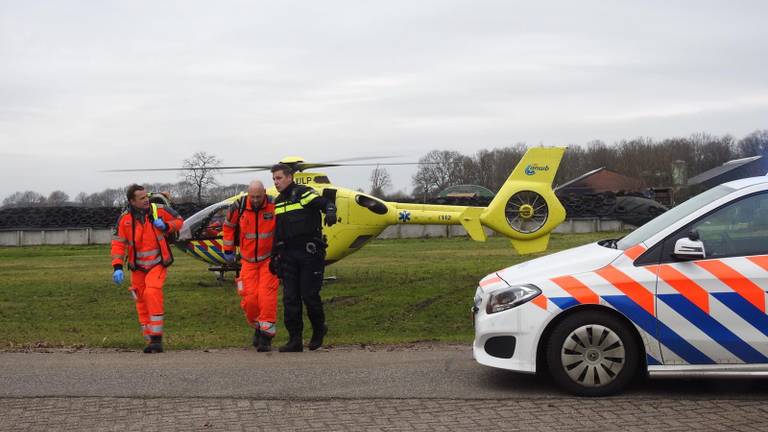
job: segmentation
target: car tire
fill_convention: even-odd
[[[605,396],[617,393],[627,387],[634,377],[640,364],[638,344],[632,330],[620,319],[607,313],[591,310],[570,315],[555,326],[547,343],[546,359],[550,374],[558,385],[570,393],[581,396]]]

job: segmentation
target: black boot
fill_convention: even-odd
[[[309,350],[315,350],[321,347],[323,343],[323,339],[328,331],[328,327],[324,323],[320,329],[313,329],[313,333],[308,346]]]
[[[149,344],[144,348],[143,353],[163,353],[162,336],[151,336],[150,339]]]
[[[257,348],[259,347],[260,343],[261,331],[257,328],[256,327],[252,341],[252,345]]]
[[[272,350],[271,345],[272,336],[266,334],[261,332],[258,333],[260,333],[258,346],[257,349],[258,352],[269,352]]]
[[[279,352],[303,352],[303,344],[301,334],[292,333],[290,334],[288,343],[284,345],[279,348]]]

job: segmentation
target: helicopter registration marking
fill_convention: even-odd
[[[445,214],[441,215],[438,215],[438,220],[443,221],[449,221],[452,219],[451,215]]]
[[[406,210],[399,212],[399,220],[402,222],[409,222],[411,218],[411,213],[408,211],[404,211]]]

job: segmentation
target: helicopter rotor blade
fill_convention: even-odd
[[[294,165],[298,171],[303,171],[307,169],[333,167],[356,167],[379,166],[394,166],[417,165],[431,165],[438,164],[435,162],[422,163],[416,162],[393,162],[391,163],[369,163],[359,164],[337,163],[298,163]],[[247,169],[236,171],[231,171],[223,174],[235,174],[250,173],[269,170],[267,168],[261,168],[257,169]]]
[[[263,168],[247,169],[243,169],[235,171],[227,171],[222,174],[228,175],[231,174],[238,174],[249,173],[265,171],[269,170],[271,168],[265,167]]]
[[[402,156],[368,156],[360,157],[348,158],[325,162],[316,163],[306,162],[298,162],[292,165],[299,171],[307,169],[346,166],[355,166],[359,167],[372,166],[397,166],[406,165],[432,164],[434,163],[404,162],[348,163],[343,163],[356,161],[386,159],[396,158]],[[255,172],[268,170],[274,165],[249,165],[245,166],[230,166],[208,167],[195,167],[153,168],[123,169],[102,170],[99,172],[151,172],[174,171],[186,171],[198,169],[205,169],[213,171],[221,171],[240,170],[227,173],[228,174],[233,174]]]
[[[390,166],[413,165],[426,165],[439,164],[436,162],[393,162],[389,163],[376,163],[354,164],[340,164],[336,166],[362,166],[360,167],[369,166]]]
[[[376,159],[374,160],[383,159],[390,159],[399,157],[403,157],[399,155],[392,155],[390,156],[370,156],[356,157],[340,159],[330,161],[320,162],[322,163],[331,164],[335,164],[345,162],[350,162],[367,160]]]
[[[122,169],[102,170],[99,172],[140,172],[163,171],[185,171],[198,169],[219,170],[232,170],[236,169],[245,170],[265,170],[270,168],[272,166],[254,165],[252,166],[234,166],[212,167],[202,167],[170,168],[151,168],[129,169]]]

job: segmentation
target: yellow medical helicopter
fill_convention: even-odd
[[[367,194],[333,185],[325,174],[305,170],[340,165],[332,163],[309,163],[298,157],[290,157],[279,161],[294,168],[294,182],[312,187],[320,194],[336,202],[338,223],[330,227],[324,226],[323,233],[327,241],[326,264],[331,264],[357,251],[391,225],[399,224],[446,225],[462,225],[472,240],[486,241],[485,227],[509,238],[516,251],[521,254],[540,252],[547,248],[550,232],[565,220],[566,211],[554,194],[551,187],[565,148],[530,148],[487,207],[436,205],[388,202]],[[221,273],[239,270],[239,265],[226,263],[222,250],[222,225],[228,206],[245,193],[241,193],[206,208],[186,219],[175,243],[184,252],[213,266],[209,270]],[[277,191],[271,187],[266,193],[276,197]],[[241,169],[245,167],[225,167],[224,169]],[[270,167],[247,167],[262,169]]]

